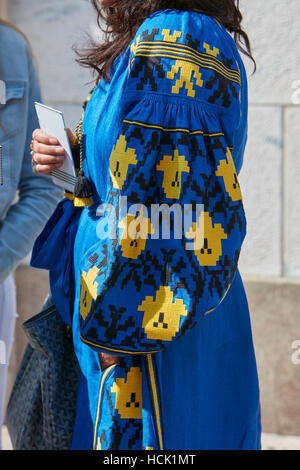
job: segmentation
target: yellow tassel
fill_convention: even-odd
[[[75,207],[87,207],[91,206],[93,204],[93,200],[90,198],[83,198],[75,197],[74,194],[73,194],[69,192],[65,192],[63,196],[67,198],[71,201],[73,201]]]
[[[73,193],[67,192],[65,192],[64,195],[64,197],[70,199],[68,200],[72,201],[74,200],[74,196]]]
[[[93,202],[91,198],[84,198],[74,197],[74,206],[77,207],[88,207],[93,205]]]

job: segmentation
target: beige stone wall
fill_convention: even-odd
[[[240,178],[248,222],[248,233],[241,258],[240,267],[245,280],[251,314],[261,388],[263,426],[265,431],[300,435],[300,412],[299,385],[300,366],[292,362],[292,345],[300,336],[300,198],[298,194],[300,186],[300,81],[300,15],[299,0],[250,0],[240,0],[245,19],[245,27],[250,36],[257,65],[257,73],[251,77],[252,65],[246,61],[249,78],[249,138],[243,167]],[[95,18],[89,2],[82,0],[8,0],[8,17],[28,35],[36,55],[45,103],[63,110],[69,127],[75,127],[81,113],[81,104],[90,88],[91,74],[75,65],[72,45],[82,43],[85,32],[96,33]],[[17,273],[19,323],[33,313],[38,311],[47,288],[47,277],[22,266]],[[19,324],[10,375],[12,381],[24,344]]]
[[[75,60],[75,54],[72,49],[73,46],[86,46],[85,35],[94,33],[96,26],[96,19],[89,1],[81,0],[9,0],[8,7],[9,19],[20,27],[27,35],[32,45],[37,63],[42,89],[44,103],[63,111],[68,126],[74,129],[81,116],[81,106],[91,88],[92,75],[86,70],[78,66]]]
[[[300,158],[299,143],[300,109],[300,34],[300,17],[299,0],[269,0],[265,2],[258,0],[241,0],[241,6],[245,14],[245,26],[252,42],[253,52],[257,62],[257,73],[249,79],[249,137],[244,165],[241,175],[241,180],[248,220],[248,233],[240,264],[243,273],[249,275],[300,278],[300,246],[298,242],[300,234],[300,221],[298,215],[300,211],[299,182],[299,162]],[[250,63],[247,70],[251,71]]]
[[[7,17],[7,4],[6,0],[0,0],[0,18],[6,19]]]

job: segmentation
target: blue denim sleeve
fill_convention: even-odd
[[[34,105],[34,101],[41,101],[41,93],[37,75],[31,56],[28,51],[28,90],[23,99],[28,100],[27,106],[25,106],[28,115],[24,116],[24,121],[27,128],[21,173],[18,186],[18,202],[10,207],[0,229],[0,283],[4,281],[9,274],[18,264],[31,250],[35,239],[42,230],[44,225],[53,212],[58,202],[62,196],[62,189],[54,185],[50,177],[35,175],[32,171],[31,165],[30,144],[34,129],[39,127]],[[17,138],[16,145],[18,145]]]

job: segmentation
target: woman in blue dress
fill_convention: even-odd
[[[106,21],[109,33],[106,42],[84,51],[79,61],[97,71],[98,80],[84,107],[84,118],[77,130],[78,178],[74,194],[68,193],[36,243],[32,260],[34,266],[49,269],[53,300],[64,322],[72,327],[74,346],[82,373],[79,389],[72,449],[200,449],[259,449],[261,428],[258,380],[247,301],[238,268],[238,259],[246,231],[246,223],[238,174],[241,168],[247,135],[247,78],[238,49],[242,49],[239,39],[243,37],[247,55],[251,53],[248,38],[241,28],[241,14],[234,0],[155,1],[125,0],[94,0],[93,5]],[[56,160],[49,136],[36,129],[33,144],[35,171],[48,174]],[[50,238],[61,240],[65,240],[50,255],[47,246]]]

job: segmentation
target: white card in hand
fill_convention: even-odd
[[[66,157],[62,166],[58,169],[53,171],[51,175],[54,183],[59,186],[73,193],[76,180],[76,172],[72,156],[72,153],[62,112],[49,107],[35,101],[35,106],[39,122],[40,128],[49,134],[57,138],[60,144],[65,150]]]

